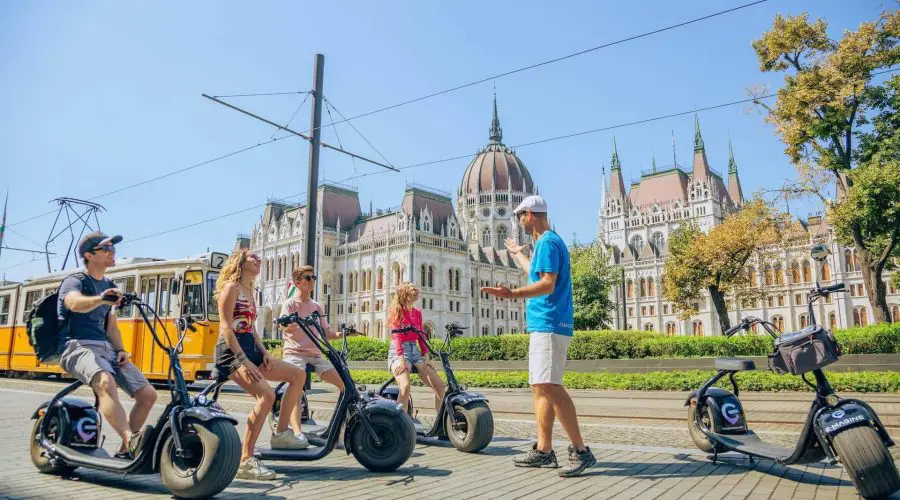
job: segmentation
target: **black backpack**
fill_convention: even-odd
[[[57,364],[61,355],[58,335],[62,327],[58,315],[58,287],[57,291],[35,302],[27,317],[26,322],[29,343],[33,349],[39,362],[46,364]],[[85,274],[80,272],[72,275],[80,280],[85,278]]]

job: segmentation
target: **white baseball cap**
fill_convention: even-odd
[[[541,196],[537,195],[532,195],[527,197],[517,206],[513,212],[516,215],[522,212],[529,211],[536,213],[547,213],[547,204]]]

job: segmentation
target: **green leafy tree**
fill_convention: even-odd
[[[897,112],[900,77],[895,76],[886,83],[878,84],[872,79],[900,61],[900,13],[896,10],[882,14],[877,21],[864,23],[855,31],[846,31],[840,40],[830,39],[825,20],[809,21],[806,14],[794,17],[776,16],[773,27],[753,43],[763,72],[784,72],[785,85],[778,90],[775,105],[756,102],[768,111],[767,117],[786,146],[785,151],[800,173],[800,180],[794,191],[818,194],[829,209],[829,214],[841,243],[855,247],[860,260],[864,282],[876,321],[890,321],[882,274],[895,252],[900,236],[900,215],[897,182],[899,142]],[[823,182],[835,182],[839,200],[833,205],[821,195]]]
[[[760,199],[755,199],[745,204],[739,211],[726,217],[721,223],[705,234],[693,223],[684,223],[670,238],[669,255],[666,259],[664,269],[663,292],[666,299],[672,303],[680,318],[687,319],[698,313],[696,305],[703,297],[703,292],[707,292],[717,313],[720,329],[724,331],[730,328],[726,298],[730,293],[739,301],[762,299],[762,288],[753,285],[747,266],[748,261],[755,255],[764,260],[768,249],[777,239],[781,223],[770,206]]]
[[[611,322],[611,314],[616,305],[611,298],[611,292],[614,286],[620,282],[621,269],[609,263],[608,256],[599,242],[596,241],[587,245],[581,245],[575,242],[570,249],[570,260],[572,279],[574,315],[574,328],[580,330],[587,330],[604,328],[609,326]]]

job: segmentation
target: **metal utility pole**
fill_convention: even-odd
[[[305,264],[314,266],[316,254],[317,206],[319,159],[321,143],[321,121],[323,100],[324,54],[315,54],[313,98],[314,99],[311,114],[311,137],[309,143],[309,150],[307,196],[306,247]]]

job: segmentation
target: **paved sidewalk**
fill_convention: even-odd
[[[639,438],[627,445],[589,439],[599,463],[580,478],[561,479],[550,469],[522,469],[511,466],[511,457],[529,448],[531,431],[518,435],[504,435],[501,431],[517,429],[499,424],[493,443],[480,454],[463,454],[448,446],[419,444],[412,458],[398,471],[388,474],[372,474],[339,449],[321,461],[301,463],[268,462],[279,474],[278,480],[270,482],[235,481],[219,498],[241,498],[308,499],[313,495],[320,498],[636,498],[856,498],[855,491],[841,467],[820,464],[785,468],[766,461],[754,463],[734,458],[714,465],[694,448],[674,446],[660,430],[668,426],[626,426],[620,428]],[[119,476],[80,468],[71,480],[37,473],[28,456],[29,416],[57,385],[28,383],[0,380],[0,394],[5,410],[0,417],[0,498],[55,498],[100,500],[106,498],[170,498],[157,476]],[[240,407],[250,407],[236,395],[228,395],[226,404],[241,414]],[[556,444],[557,454],[565,455],[565,442]],[[116,446],[117,439],[109,437],[106,448]],[[260,442],[269,440],[266,428]],[[610,436],[608,429],[597,435]]]

